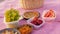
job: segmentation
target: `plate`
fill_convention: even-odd
[[[17,30],[13,28],[5,28],[7,29],[0,30],[0,34],[1,34],[6,31],[7,31],[10,32],[8,31],[13,31],[14,33],[18,32],[16,33],[19,34],[21,33]],[[9,33],[7,33],[7,34],[8,34]]]

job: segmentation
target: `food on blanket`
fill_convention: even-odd
[[[34,17],[39,17],[40,14],[36,11],[31,11],[29,12],[25,12],[23,16],[26,20],[27,19]]]
[[[5,31],[1,33],[1,34],[5,34]]]
[[[37,18],[36,16],[31,22],[31,23],[35,25],[39,25],[43,23],[43,21],[42,20]]]
[[[55,17],[55,12],[53,10],[49,10],[49,11],[45,13],[44,17],[52,17],[50,18]]]
[[[5,13],[5,19],[8,24],[8,22],[17,21],[18,20],[20,16],[19,17],[19,13],[18,10],[14,9],[9,9],[11,10],[7,10]]]
[[[6,30],[6,31],[1,34],[15,34],[13,33],[15,32],[11,31]]]
[[[6,29],[1,32],[0,33],[1,34],[19,34],[17,30],[16,31],[12,30],[8,30]]]
[[[20,4],[22,8],[27,9],[33,9],[42,7],[43,3],[43,0],[20,0]]]
[[[18,29],[21,33],[22,34],[30,34],[31,33],[33,28],[31,27],[33,26],[28,25],[24,25],[22,26]]]
[[[51,9],[49,10],[45,10],[42,15],[42,18],[46,21],[51,21],[55,19],[56,17],[56,11]]]
[[[7,27],[10,28],[17,28],[17,25],[15,24],[7,24]]]

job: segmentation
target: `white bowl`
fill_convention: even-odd
[[[18,24],[21,19],[23,19],[22,15],[17,21],[7,22],[6,21],[5,16],[4,19],[4,23],[8,26],[9,24],[16,25],[14,26],[19,27],[19,24]]]
[[[30,22],[34,19],[33,18],[29,18],[31,19],[27,20],[27,24],[33,25],[32,26],[36,29],[37,29],[44,25],[45,21],[42,19],[40,19],[44,22],[43,23],[39,25],[35,25]]]
[[[55,14],[55,17],[50,18],[52,17],[44,17],[44,15],[50,10],[45,10],[42,14],[42,18],[47,21],[50,21],[55,19],[56,17],[56,12],[57,11],[53,10]]]

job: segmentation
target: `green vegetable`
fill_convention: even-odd
[[[14,9],[9,9],[11,10],[7,10],[5,13],[6,22],[8,22],[17,21],[19,18],[20,17],[19,14],[18,10]]]

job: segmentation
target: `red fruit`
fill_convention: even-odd
[[[30,23],[35,24],[36,24],[36,21],[33,21]]]
[[[37,20],[38,25],[39,24],[42,24],[44,22],[41,20]]]
[[[33,19],[34,20],[30,22],[35,25],[39,25],[43,23],[43,21],[38,19],[38,17],[36,17]]]
[[[55,15],[54,11],[53,10],[49,10],[44,16],[45,17],[54,17]]]
[[[32,20],[35,21],[39,20],[38,19],[38,17],[36,17]]]

